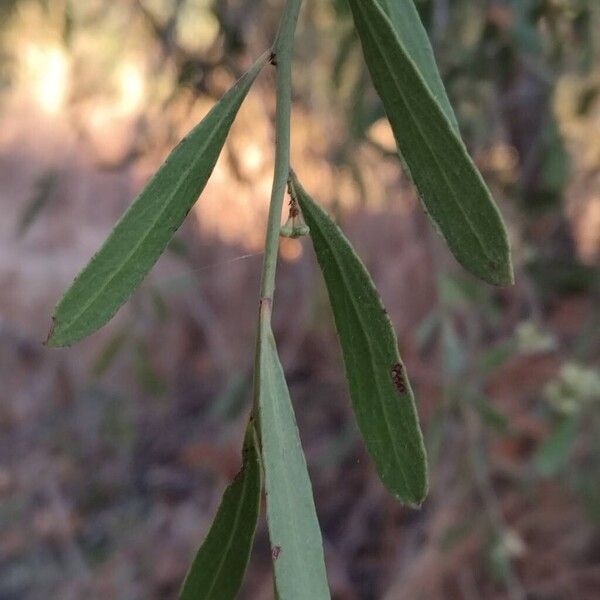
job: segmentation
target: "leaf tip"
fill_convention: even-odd
[[[416,510],[421,509],[424,502],[428,494],[428,485],[427,476],[425,472],[423,479],[420,483],[419,487],[410,491],[408,495],[396,496],[399,501],[412,509]]]
[[[52,317],[52,322],[47,336],[42,345],[53,348],[57,348],[69,346],[79,340],[65,333],[65,329],[61,324],[55,314]]]
[[[44,346],[52,347],[56,347],[57,345],[55,341],[56,320],[56,316],[52,316],[52,320],[51,325],[46,338],[43,343]]]
[[[511,259],[509,254],[504,260],[489,263],[490,269],[488,275],[485,279],[490,283],[497,286],[509,286],[514,284],[514,273]]]

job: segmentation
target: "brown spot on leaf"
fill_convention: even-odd
[[[272,548],[272,556],[273,560],[277,560],[281,552],[281,546],[277,545]]]

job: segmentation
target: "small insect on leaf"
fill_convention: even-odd
[[[54,326],[47,342],[49,346],[63,346],[71,344],[94,332],[105,324],[131,295],[166,248],[205,186],[212,172],[234,119],[253,82],[269,58],[266,52],[245,75],[225,95],[206,116],[177,146],[117,224],[101,248],[75,280],[55,309]]]
[[[392,367],[392,379],[396,388],[401,395],[406,394],[408,390],[404,376],[402,364],[398,363]]]
[[[326,284],[344,359],[347,378],[356,419],[367,449],[373,460],[383,483],[400,500],[411,505],[421,505],[427,491],[427,469],[425,452],[413,396],[399,356],[395,333],[369,273],[340,229],[303,189],[292,173],[291,182],[308,225],[315,252]]]

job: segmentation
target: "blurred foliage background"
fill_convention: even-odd
[[[283,240],[274,322],[312,476],[333,594],[338,599],[593,599],[600,589],[600,65],[600,4],[595,0],[418,0],[467,144],[493,191],[509,226],[516,267],[516,286],[495,290],[463,273],[432,231],[399,164],[381,105],[372,90],[345,0],[305,0],[297,39],[292,161],[308,190],[335,214],[367,263],[388,307],[416,392],[430,456],[431,492],[421,512],[401,508],[383,489],[355,431],[325,291],[308,241]],[[261,252],[273,160],[273,73],[266,69],[244,105],[205,193],[148,280],[108,327],[72,349],[50,350],[42,346],[55,302],[171,148],[272,40],[283,2],[274,0],[1,0],[0,13],[0,599],[174,598],[194,551],[206,531],[224,488],[239,467],[239,446],[250,403],[251,371]],[[270,551],[263,521],[242,597],[272,598]]]

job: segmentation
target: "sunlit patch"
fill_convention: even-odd
[[[519,158],[516,150],[513,146],[499,142],[492,145],[487,152],[478,157],[478,165],[485,170],[494,173],[497,179],[506,184],[514,183],[518,177]]]
[[[368,137],[388,152],[396,152],[396,144],[391,127],[387,119],[382,118],[377,121],[369,128]]]
[[[48,46],[44,47],[32,45],[26,48],[25,56],[26,80],[30,82],[32,90],[32,95],[43,111],[52,114],[58,114],[65,104],[68,94],[69,82],[69,62],[65,53],[57,46]]]
[[[592,101],[585,114],[581,114],[581,99],[587,90],[599,84],[598,74],[594,73],[588,77],[569,75],[563,75],[559,80],[555,91],[554,108],[562,135],[570,152],[570,158],[572,162],[571,172],[578,176],[572,177],[566,192],[566,212],[573,228],[579,258],[589,264],[595,264],[600,256],[600,198],[597,193],[599,177],[586,175],[597,172],[600,164],[600,136],[589,134],[596,131],[600,125],[600,100]]]
[[[202,53],[207,51],[214,42],[219,33],[219,22],[214,13],[207,3],[202,3],[186,2],[183,6],[178,15],[177,24],[177,35],[178,43],[190,53]]]
[[[303,250],[301,242],[297,239],[287,238],[280,238],[280,253],[283,259],[289,262],[295,262],[302,256]]]
[[[145,81],[143,72],[135,62],[131,61],[127,61],[120,65],[117,72],[117,78],[119,98],[118,102],[119,108],[118,112],[122,115],[127,114],[135,114],[143,107],[145,96]]]
[[[262,149],[258,145],[254,144],[248,144],[244,150],[244,154],[243,158],[246,169],[251,172],[256,172],[263,166],[264,162],[264,153]]]
[[[598,196],[589,199],[582,208],[580,217],[577,220],[575,229],[578,235],[576,237],[580,256],[586,263],[593,264],[600,256],[600,197]]]

